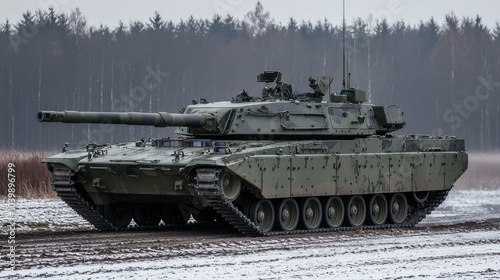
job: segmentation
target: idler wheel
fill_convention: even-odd
[[[237,199],[240,193],[241,189],[241,181],[237,176],[229,174],[230,173],[224,172],[223,172],[219,178],[219,183],[223,194],[225,198],[229,201],[233,201]]]
[[[421,204],[422,204],[426,201],[429,196],[430,192],[428,191],[422,191],[418,192],[413,192],[413,197],[415,201]]]
[[[250,218],[259,228],[263,232],[268,232],[272,230],[274,223],[274,210],[272,202],[269,200],[258,200],[253,203],[250,212]]]
[[[315,229],[319,227],[321,223],[323,213],[322,212],[322,208],[320,200],[316,197],[309,197],[303,201],[301,209],[301,219],[303,226],[307,229]]]
[[[365,220],[366,216],[366,204],[364,198],[361,196],[353,196],[349,198],[347,205],[346,212],[347,222],[349,226],[356,227],[362,226]]]
[[[408,211],[408,205],[406,197],[401,193],[395,193],[397,194],[393,194],[390,200],[389,207],[389,217],[392,223],[396,224],[400,224],[401,223],[406,219]]]
[[[387,219],[388,213],[388,207],[387,200],[385,196],[381,194],[378,194],[371,197],[368,209],[370,223],[373,225],[380,225],[385,223]]]
[[[112,203],[114,204],[102,205],[102,213],[105,218],[115,226],[119,228],[126,228],[130,224],[132,217],[134,213],[134,208],[130,205],[122,203]]]
[[[325,201],[323,203],[323,219],[324,225],[330,228],[336,228],[341,226],[344,220],[344,203],[340,197],[330,197]]]

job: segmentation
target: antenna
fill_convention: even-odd
[[[346,71],[348,76],[347,81],[347,88],[350,89],[351,89],[351,72],[349,70],[349,61],[350,55],[348,54],[346,58]]]
[[[345,42],[345,29],[346,31],[345,22],[345,0],[343,0],[343,23],[342,21],[343,29],[343,68],[343,78],[342,83],[343,89],[346,89],[346,65]]]

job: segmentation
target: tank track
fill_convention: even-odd
[[[83,197],[77,187],[73,179],[75,174],[74,171],[67,167],[62,165],[54,165],[52,173],[52,184],[59,197],[79,215],[101,231],[121,231],[144,230],[167,229],[181,229],[186,227],[188,225],[168,225],[146,226],[130,225],[126,227],[118,227],[114,225],[99,212],[96,206]]]
[[[423,219],[445,200],[449,190],[437,191],[431,192],[426,201],[422,204],[418,205],[409,211],[407,219],[402,224],[386,224],[374,226],[349,227],[327,228],[321,228],[309,230],[277,231],[264,232],[259,229],[257,225],[250,220],[239,208],[225,198],[218,183],[219,175],[222,170],[221,168],[197,168],[196,183],[195,188],[199,194],[204,196],[207,200],[210,206],[214,208],[220,215],[236,229],[242,233],[249,236],[266,236],[289,235],[311,233],[317,233],[343,231],[362,230],[388,229],[393,228],[409,228],[413,227]]]
[[[77,189],[73,180],[74,172],[65,166],[54,166],[52,173],[53,179],[52,184],[59,197],[69,206],[82,217],[97,228],[98,230],[105,231],[119,230],[119,228],[115,226],[110,222],[99,212],[95,206],[91,204],[84,198],[81,195]]]

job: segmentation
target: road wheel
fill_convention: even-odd
[[[299,206],[297,202],[294,198],[286,198],[288,199],[283,199],[276,210],[277,220],[277,225],[280,230],[286,231],[290,231],[294,230],[297,226],[299,221]]]
[[[322,212],[322,208],[320,200],[316,197],[309,197],[303,201],[301,209],[301,217],[302,225],[307,229],[315,229],[319,227],[321,223],[323,213]]]
[[[272,202],[269,200],[258,200],[253,203],[250,212],[250,218],[259,228],[263,232],[268,232],[272,230],[274,223],[274,210]]]
[[[103,205],[102,208],[102,213],[105,218],[115,226],[119,228],[126,228],[130,224],[134,211],[133,206],[127,204],[121,203],[111,203],[113,204]]]
[[[382,194],[376,194],[371,197],[368,209],[370,223],[373,225],[380,225],[385,223],[387,219],[388,211],[388,206],[386,197]]]
[[[161,217],[163,221],[166,225],[170,224],[181,225],[185,224],[190,219],[191,213],[187,211],[183,211],[179,206],[180,205],[170,204],[166,204],[161,206],[162,208],[162,213]]]
[[[324,225],[330,228],[336,228],[341,226],[344,220],[344,203],[340,197],[330,197],[325,201],[323,203],[323,221]]]
[[[349,226],[356,227],[362,226],[365,220],[366,216],[366,204],[364,198],[361,196],[353,196],[351,197],[350,197],[347,204],[346,213],[347,222]]]
[[[389,217],[392,223],[396,224],[400,224],[401,223],[406,219],[408,211],[408,206],[406,197],[402,194],[401,193],[397,193],[392,195],[389,205],[390,209],[389,210]]]
[[[135,206],[134,217],[134,222],[140,226],[157,226],[159,223],[161,219],[162,213],[162,208],[157,205],[137,205]]]

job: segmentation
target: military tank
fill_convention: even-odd
[[[99,230],[122,230],[130,227],[132,219],[138,227],[147,228],[165,224],[180,226],[192,219],[205,223],[225,222],[244,234],[254,236],[378,228],[412,227],[443,202],[454,183],[467,168],[468,158],[463,140],[455,137],[433,137],[426,135],[395,136],[391,133],[406,126],[403,110],[400,106],[380,106],[366,103],[366,91],[346,87],[338,93],[330,93],[331,76],[309,76],[311,92],[298,94],[292,92],[292,86],[281,81],[281,72],[267,71],[258,75],[257,80],[265,84],[261,95],[254,97],[243,91],[230,101],[209,103],[205,101],[187,106],[182,113],[39,111],[36,118],[42,122],[127,124],[161,127],[175,126],[178,136],[109,145],[92,143],[83,148],[71,148],[65,143],[62,153],[43,159],[52,174],[52,183],[59,197]]]

